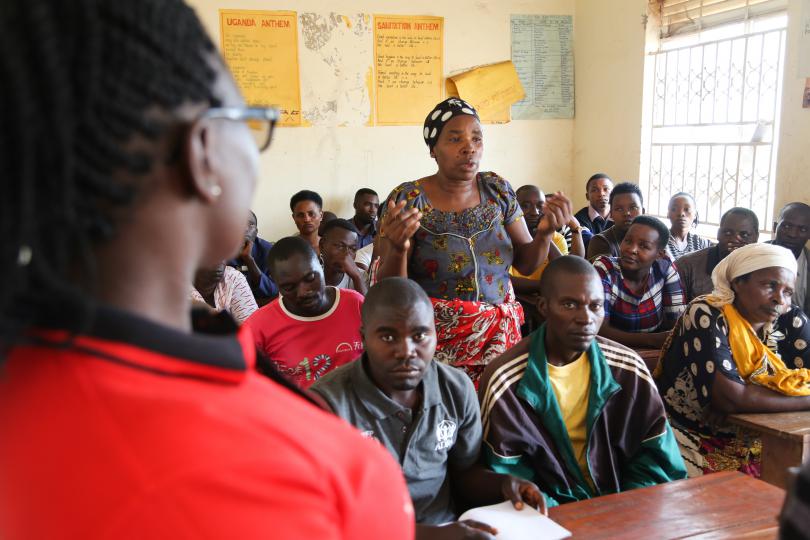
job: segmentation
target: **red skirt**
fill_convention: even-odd
[[[511,291],[503,303],[495,305],[484,302],[464,301],[458,299],[444,300],[431,298],[434,309],[437,340],[436,360],[459,368],[467,372],[477,389],[479,380],[484,369],[488,363],[505,352],[521,340],[520,326],[524,323],[524,310]]]

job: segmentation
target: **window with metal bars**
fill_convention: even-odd
[[[659,36],[664,39],[675,35],[694,32],[724,24],[746,20],[781,11],[786,11],[788,0],[651,0],[651,6],[659,21]]]
[[[666,218],[669,197],[681,190],[693,194],[696,200],[701,223],[697,233],[713,238],[723,212],[735,206],[750,208],[758,215],[762,232],[768,233],[772,227],[778,126],[784,63],[787,16],[783,12],[765,17],[757,17],[687,33],[661,40],[658,49],[647,58],[640,178],[647,213]],[[675,4],[678,0],[664,0],[663,4]],[[704,7],[710,0],[701,0]]]

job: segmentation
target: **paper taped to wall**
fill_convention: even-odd
[[[224,57],[248,104],[258,106],[278,106],[281,112],[280,126],[297,126],[301,124],[301,113],[297,37],[297,16],[295,12],[284,11],[220,10],[220,25],[221,47]]]
[[[444,21],[443,17],[417,16],[374,15],[374,67],[376,100],[375,121],[376,125],[422,125],[425,115],[443,98],[443,37]]]
[[[458,96],[473,105],[484,123],[505,123],[510,121],[510,106],[526,96],[514,65],[510,60],[502,62],[478,67],[449,77],[446,82],[447,96]]]
[[[574,118],[574,69],[573,46],[573,17],[569,15],[561,16],[533,15],[511,15],[511,55],[526,93],[526,98],[512,107],[512,119]]]

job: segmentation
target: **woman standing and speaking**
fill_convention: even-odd
[[[509,183],[493,172],[478,172],[483,153],[483,135],[479,117],[473,107],[459,98],[450,98],[436,105],[424,122],[423,137],[438,168],[436,173],[418,180],[403,183],[393,190],[382,209],[381,260],[377,277],[398,276],[409,277],[421,285],[433,300],[438,338],[436,359],[464,369],[476,384],[486,364],[519,341],[523,312],[514,295],[508,273],[511,265],[524,275],[529,275],[546,259],[551,239],[555,230],[571,221],[571,203],[561,192],[548,197],[545,214],[533,239],[528,230],[514,192]]]

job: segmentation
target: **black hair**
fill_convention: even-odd
[[[270,270],[271,276],[274,272],[276,262],[285,261],[296,255],[301,255],[317,262],[317,256],[310,243],[300,236],[290,236],[281,239],[274,243],[267,256],[267,264]]]
[[[542,274],[540,282],[540,295],[544,297],[548,298],[549,294],[555,287],[558,275],[592,276],[598,281],[600,280],[599,275],[595,268],[586,260],[580,257],[569,255],[565,255],[557,258],[549,262]]]
[[[432,303],[423,288],[414,281],[403,277],[389,277],[381,280],[368,290],[361,308],[361,317],[364,325],[368,323],[379,306],[397,309],[407,309],[420,303],[425,304],[432,314]]]
[[[366,195],[371,195],[375,196],[379,198],[379,196],[377,192],[369,188],[362,188],[358,189],[354,196],[354,202],[358,202],[357,201],[361,196]]]
[[[644,205],[643,196],[639,186],[633,183],[629,182],[622,182],[614,186],[610,194],[609,199],[609,204],[612,205],[615,196],[622,194],[633,194],[637,195],[642,206]]]
[[[666,249],[670,236],[670,231],[662,221],[655,217],[647,215],[640,215],[633,219],[631,225],[644,225],[654,229],[658,232],[659,237],[657,243],[659,249]]]
[[[137,177],[150,171],[154,157],[149,151],[125,147],[136,138],[148,144],[180,133],[189,121],[174,118],[176,110],[185,103],[220,105],[213,92],[216,72],[210,61],[219,55],[192,9],[180,0],[140,0],[132,3],[115,0],[4,0],[0,14],[0,103],[3,127],[0,131],[0,174],[4,179],[0,225],[0,284],[0,341],[8,347],[30,325],[57,324],[73,333],[89,328],[94,317],[97,263],[93,250],[99,242],[111,240],[143,186]],[[119,172],[128,180],[116,179]]]
[[[734,214],[743,216],[747,218],[751,221],[754,226],[754,231],[757,232],[759,231],[759,221],[756,213],[751,210],[747,208],[741,207],[733,207],[722,214],[720,221],[721,227],[724,220],[730,215],[734,215]]]
[[[336,214],[332,212],[327,210],[323,210],[322,215],[321,222],[318,229],[318,235],[321,236],[324,234],[326,225],[330,222],[338,218]]]
[[[174,118],[174,111],[186,104],[221,106],[221,101],[213,92],[217,73],[211,62],[223,61],[193,10],[183,0],[74,0],[3,0],[0,16],[0,114],[0,174],[5,179],[0,224],[0,343],[8,348],[29,326],[54,324],[74,334],[91,328],[97,307],[90,292],[96,280],[96,261],[92,248],[112,239],[143,186],[136,179],[151,170],[154,156],[142,150],[124,149],[134,139],[155,143],[165,136],[178,139],[168,161],[179,156],[179,143],[189,121]],[[264,374],[301,397],[309,399],[270,364]],[[127,173],[127,182],[115,178],[117,172]],[[77,274],[86,276],[81,285],[71,277]]]
[[[690,199],[694,208],[694,218],[693,225],[695,226],[699,225],[699,215],[696,200],[693,195],[687,192],[678,192],[671,196],[669,200],[668,207],[671,205],[673,200],[678,197],[684,197]]]
[[[807,215],[810,215],[810,207],[805,203],[797,201],[793,201],[795,202],[790,202],[783,206],[779,214],[779,220],[781,220],[786,212],[792,210],[796,209],[801,211]]]
[[[597,173],[593,175],[586,181],[586,192],[589,191],[591,182],[601,179],[606,179],[612,182],[612,180],[607,174],[603,173]]]
[[[325,224],[323,226],[319,232],[319,235],[323,237],[331,230],[335,228],[341,228],[356,234],[360,234],[359,233],[355,225],[348,220],[340,218],[336,218],[329,221]]]
[[[535,191],[539,193],[542,191],[536,186],[529,184],[519,187],[515,192],[516,196],[528,191]]]
[[[317,193],[313,191],[309,190],[301,190],[292,196],[290,200],[290,208],[293,212],[295,207],[300,201],[312,201],[317,205],[319,209],[323,209],[323,201],[321,196]]]

